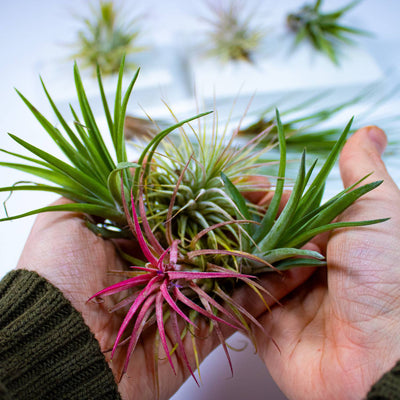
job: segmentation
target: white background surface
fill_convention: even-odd
[[[51,151],[51,145],[34,119],[13,90],[15,86],[41,110],[48,111],[48,107],[40,90],[38,75],[48,68],[46,64],[49,60],[60,60],[69,52],[65,44],[73,41],[76,25],[71,16],[72,11],[86,6],[86,2],[77,0],[0,0],[0,147],[16,151],[17,147],[7,136],[8,131]],[[229,368],[221,351],[217,350],[202,365],[203,386],[199,389],[190,379],[172,399],[176,400],[253,399],[285,399],[269,377],[263,365],[253,353],[250,345],[240,353],[232,352],[235,377],[229,379]],[[361,48],[365,50],[384,74],[391,70],[394,77],[393,84],[400,82],[400,29],[399,25],[400,7],[398,0],[365,0],[350,13],[349,18],[354,25],[374,32],[375,38],[360,38]],[[140,10],[150,10],[145,27],[147,37],[163,46],[177,45],[182,50],[182,37],[190,38],[190,33],[196,25],[191,18],[191,10],[197,9],[199,2],[179,0],[167,1],[157,0],[143,1]],[[28,218],[0,224],[0,277],[15,266],[34,219]],[[8,203],[10,214],[43,206],[53,200],[54,196],[41,194],[27,194],[13,197]],[[271,25],[278,25],[285,10],[300,6],[302,1],[257,1],[263,11],[270,9],[266,22]],[[0,186],[5,186],[26,178],[16,171],[0,168]],[[347,3],[343,1],[326,0],[326,8],[335,8]],[[237,334],[230,343],[241,348],[245,340]],[[351,73],[363,74],[363,65],[355,64]],[[172,79],[177,82],[185,77],[172,75]],[[0,193],[0,202],[7,196]],[[132,2],[125,0],[125,6],[129,6]],[[394,98],[392,106],[398,104]],[[6,160],[5,156],[0,155],[0,159]],[[132,6],[138,7],[137,0]],[[182,97],[183,101],[193,101]]]

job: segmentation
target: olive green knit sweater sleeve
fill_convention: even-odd
[[[59,290],[34,272],[22,270],[16,270],[7,274],[0,282],[0,399],[26,400],[97,399],[120,399],[116,383],[101,351],[98,342],[85,324],[81,316]]]
[[[388,372],[382,376],[382,377],[371,389],[367,396],[367,400],[400,400],[400,361],[398,361],[396,365]]]

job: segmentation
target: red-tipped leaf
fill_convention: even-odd
[[[161,341],[163,347],[167,357],[172,369],[176,376],[176,371],[170,355],[170,353],[167,342],[166,337],[164,324],[163,317],[164,317],[163,310],[163,296],[161,292],[159,292],[156,297],[156,317],[159,334]]]
[[[188,360],[186,352],[181,338],[176,313],[173,311],[171,311],[171,320],[173,328],[175,334],[175,338],[177,342],[178,346],[178,351],[180,352],[181,356],[184,361],[187,368],[198,386],[200,386],[196,378]]]
[[[98,297],[104,295],[111,295],[136,286],[145,283],[149,281],[154,274],[145,274],[141,275],[135,277],[129,278],[121,282],[119,282],[99,291],[88,299],[88,301],[92,300],[93,298]]]
[[[154,302],[156,295],[152,295],[147,298],[142,307],[136,319],[136,320],[129,343],[127,351],[127,355],[125,361],[123,371],[126,372],[127,370],[130,358],[136,346],[138,340],[143,330],[143,328],[146,322],[154,307]]]
[[[195,327],[197,326],[183,313],[183,312],[176,304],[175,302],[170,295],[168,291],[167,284],[168,283],[164,280],[160,287],[160,289],[164,297],[164,298],[171,308],[178,314],[186,321]]]
[[[142,233],[135,208],[134,199],[133,200],[133,195],[131,193],[132,213],[135,230],[137,238],[138,241],[141,249],[148,262],[155,267],[157,267],[157,260],[152,253],[149,248]]]
[[[182,293],[178,288],[174,288],[174,294],[176,295],[177,299],[189,307],[208,318],[214,320],[214,321],[223,323],[235,329],[239,330],[242,329],[226,321],[203,308],[198,305],[189,299],[189,298],[182,294]]]

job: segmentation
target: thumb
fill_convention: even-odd
[[[400,192],[397,186],[390,176],[381,157],[387,144],[387,139],[385,133],[379,128],[375,126],[369,126],[360,129],[353,134],[345,145],[341,153],[339,163],[340,170],[344,186],[347,187],[353,184],[366,175],[373,173],[362,184],[379,180],[383,180],[383,183],[358,201],[348,210],[343,214],[356,214],[357,219],[369,219],[385,217],[389,215],[382,215],[382,210],[393,212],[393,206],[396,211],[399,203],[400,205]]]
[[[383,130],[375,126],[369,126],[357,130],[345,145],[341,153],[339,163],[340,170],[344,186],[348,187],[366,175],[372,172],[372,174],[367,181],[384,180],[391,179],[386,169],[381,157],[387,144],[387,139]]]

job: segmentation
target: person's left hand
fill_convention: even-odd
[[[359,129],[347,142],[342,151],[339,164],[344,185],[348,187],[372,172],[362,184],[383,179],[383,184],[359,199],[338,217],[338,221],[358,221],[390,217],[388,221],[376,225],[338,229],[313,240],[322,254],[326,254],[327,266],[316,271],[311,278],[283,300],[281,305],[272,307],[272,312],[263,314],[258,320],[281,349],[278,353],[274,343],[258,331],[254,331],[259,355],[269,369],[272,377],[288,399],[325,400],[364,399],[374,384],[400,360],[400,343],[398,335],[400,328],[400,272],[398,265],[400,254],[400,190],[389,174],[381,158],[387,139],[383,131],[375,126]]]
[[[35,271],[61,290],[65,296],[83,316],[84,320],[96,337],[108,360],[110,353],[105,352],[112,348],[116,336],[124,316],[109,312],[105,303],[98,304],[87,301],[93,294],[115,282],[119,278],[109,274],[109,270],[122,269],[124,262],[119,256],[113,241],[102,239],[89,230],[85,225],[83,216],[73,212],[48,212],[38,216],[19,260],[18,267]],[[119,383],[119,390],[123,399],[156,399],[156,386],[154,370],[154,349],[156,327],[152,326],[145,331],[131,358],[127,372]],[[160,399],[167,399],[179,388],[189,375],[185,364],[176,359],[176,351],[172,356],[177,372],[176,377],[160,348],[159,375]],[[270,275],[264,286],[278,299],[284,296],[308,277],[312,271],[305,269],[274,276]],[[200,359],[203,359],[220,343],[215,335],[209,335],[208,326],[204,321],[198,324],[200,330],[197,345]],[[260,313],[264,310],[264,306],[254,293],[241,289],[236,294],[236,299],[243,304],[251,304],[252,310]],[[125,357],[126,346],[121,346],[109,363],[117,382],[120,377]],[[191,350],[191,338],[187,337],[185,343],[190,364],[195,368],[194,356]],[[167,337],[173,337],[170,325],[166,324]],[[224,333],[227,337],[233,332],[224,328]],[[55,203],[68,202],[64,198]],[[272,299],[268,299],[269,303],[273,303]]]

